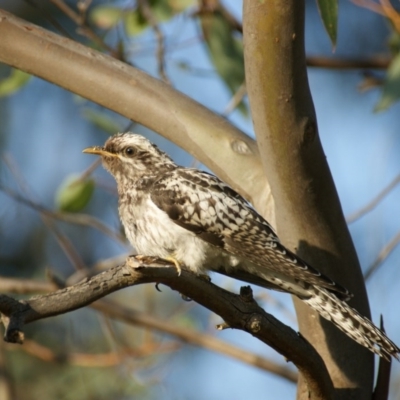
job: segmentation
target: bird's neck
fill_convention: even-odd
[[[119,196],[124,196],[128,193],[135,194],[140,193],[149,189],[156,182],[167,175],[171,173],[172,170],[176,168],[169,168],[169,166],[165,168],[159,169],[153,173],[149,171],[145,174],[132,177],[133,176],[128,177],[124,175],[119,176],[117,180],[117,184]]]

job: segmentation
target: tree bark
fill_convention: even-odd
[[[246,81],[254,125],[262,160],[271,188],[276,206],[277,229],[282,242],[313,266],[349,289],[354,295],[351,305],[365,315],[370,316],[367,297],[361,271],[352,241],[345,222],[337,194],[318,135],[317,122],[308,82],[304,46],[304,23],[305,7],[304,0],[270,0],[263,2],[245,0],[243,16],[245,55]],[[349,339],[330,323],[320,318],[305,305],[295,299],[295,305],[301,333],[313,344],[324,359],[339,397],[346,398],[348,392],[352,399],[368,399],[371,395],[373,376],[373,355]],[[299,386],[298,399],[308,399],[308,389],[303,382]]]

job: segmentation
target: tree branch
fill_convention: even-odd
[[[306,64],[308,67],[312,67],[332,69],[342,70],[355,69],[359,70],[362,69],[382,69],[386,70],[394,57],[381,56],[377,56],[373,58],[364,59],[358,58],[344,58],[320,56],[307,56],[306,60]],[[243,34],[243,24],[232,14],[229,11],[220,1],[202,1],[202,7],[199,11],[199,13],[207,13],[219,11],[232,28],[238,32]],[[212,7],[207,3],[213,3]]]
[[[261,369],[271,372],[292,382],[297,382],[297,374],[290,369],[280,364],[275,363],[256,354],[239,348],[216,338],[214,336],[178,326],[166,321],[163,321],[148,314],[109,300],[102,299],[90,304],[90,307],[112,318],[142,327],[162,332],[177,338],[186,343],[220,353]],[[51,282],[42,282],[34,280],[6,278],[0,277],[0,292],[5,293],[12,293],[25,294],[43,292],[50,292],[57,289],[56,284]],[[72,278],[67,281],[74,281],[73,275]]]
[[[381,69],[386,70],[390,64],[393,58],[385,57],[378,57],[371,59],[360,59],[344,58],[340,58],[317,56],[307,56],[306,62],[308,67],[314,67],[331,69],[344,70],[355,69],[359,70],[372,69]]]
[[[371,211],[382,201],[383,201],[386,196],[400,183],[400,175],[397,175],[380,193],[367,204],[357,211],[347,217],[346,220],[347,224],[351,224],[362,217],[367,213]]]
[[[158,355],[175,351],[179,348],[179,344],[175,342],[163,343],[155,343],[151,345],[146,344],[145,346],[132,348],[130,347],[124,347],[117,350],[119,351],[112,351],[105,353],[78,353],[65,350],[55,351],[33,340],[25,339],[22,350],[31,355],[46,362],[53,363],[58,363],[75,365],[85,367],[101,367],[118,366],[126,359],[130,357],[147,357],[153,355]],[[12,344],[7,347],[16,349]]]
[[[373,262],[367,269],[365,272],[364,277],[365,281],[367,281],[372,275],[383,263],[387,258],[399,244],[400,242],[400,232],[398,232],[381,250],[376,258]]]
[[[84,280],[77,284],[48,294],[34,297],[26,301],[18,301],[4,295],[0,295],[0,310],[5,328],[5,340],[14,343],[22,343],[24,338],[23,329],[24,325],[34,321],[68,312],[87,305],[115,291],[125,287],[146,283],[155,282],[164,284],[186,296],[221,316],[229,327],[245,331],[272,347],[297,366],[315,393],[319,393],[321,398],[328,398],[328,394],[332,392],[332,384],[323,361],[310,344],[304,338],[263,310],[254,300],[249,286],[242,288],[240,295],[236,295],[200,278],[185,270],[177,278],[175,267],[153,258],[130,257],[124,264]],[[120,308],[119,317],[128,321],[137,318],[131,311],[127,312]],[[116,314],[112,309],[111,305],[103,302],[100,307],[104,311]],[[160,328],[159,322],[151,321],[147,317],[146,322],[155,329],[165,330]],[[182,328],[180,335],[182,340],[189,340]],[[99,306],[93,303],[94,308]]]
[[[0,9],[0,61],[44,79],[116,112],[161,134],[190,153],[246,198],[274,225],[273,201],[262,167],[256,142],[231,124],[224,118],[217,115],[198,103],[164,83],[126,64],[71,40],[62,37],[18,18]]]
[[[120,58],[118,52],[106,44],[104,40],[100,36],[95,33],[95,31],[88,26],[87,21],[67,4],[61,0],[49,0],[57,7],[78,26],[81,34],[82,34],[92,41],[98,46],[106,50],[116,58]]]
[[[101,300],[91,305],[91,307],[101,312],[109,317],[154,330],[169,334],[187,343],[207,349],[233,358],[266,371],[271,372],[292,382],[297,382],[297,374],[285,366],[272,362],[254,353],[246,351],[209,335],[174,325],[170,323],[151,316],[145,313],[125,307],[120,304],[111,301]]]
[[[355,295],[350,304],[368,317],[369,309],[364,283],[354,247],[345,222],[335,187],[319,138],[315,112],[308,83],[304,44],[305,0],[271,0],[264,2],[245,0],[243,16],[246,82],[257,140],[276,204],[277,229],[282,242],[316,268],[349,289]],[[371,396],[373,375],[373,356],[341,333],[330,324],[323,321],[303,303],[296,298],[295,304],[300,330],[315,347],[324,359],[335,386],[353,391],[353,399],[365,399]],[[299,399],[309,399],[309,388],[299,384]]]
[[[159,75],[165,83],[169,84],[170,82],[165,69],[165,39],[158,22],[148,2],[148,0],[138,0],[138,5],[143,15],[151,26],[154,32],[155,36],[157,40],[157,49],[156,56],[158,64],[158,71]]]

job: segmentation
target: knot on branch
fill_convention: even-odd
[[[261,330],[262,326],[262,319],[260,315],[258,314],[253,314],[247,322],[246,325],[247,330],[252,333],[257,333]]]
[[[253,292],[251,287],[249,286],[242,286],[240,289],[240,296],[241,300],[248,303],[253,302],[254,302]]]
[[[21,330],[17,329],[7,329],[4,336],[4,341],[11,343],[18,344],[23,344],[24,340],[25,339],[24,334]]]
[[[23,344],[24,340],[24,334],[22,330],[24,323],[23,318],[16,316],[19,314],[11,314],[10,316],[3,314],[1,316],[1,321],[5,328],[4,337],[4,341],[6,342],[18,344]]]
[[[315,119],[307,118],[306,121],[303,131],[303,135],[302,140],[303,144],[306,145],[313,143],[317,135],[317,127]]]

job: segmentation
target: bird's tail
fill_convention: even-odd
[[[336,295],[321,287],[313,286],[308,291],[315,293],[310,298],[301,299],[320,314],[324,318],[330,321],[351,338],[358,343],[387,360],[392,356],[399,360],[400,349],[377,327],[367,318],[363,316],[357,311],[345,302],[339,299]]]

